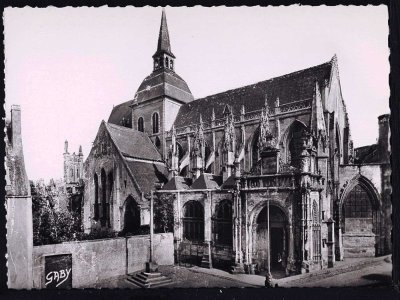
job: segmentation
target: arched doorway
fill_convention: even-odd
[[[377,253],[377,237],[379,237],[381,229],[380,226],[380,216],[379,205],[373,198],[369,190],[363,184],[357,183],[346,196],[342,205],[342,227],[343,239],[344,257],[362,257],[375,256]]]
[[[270,255],[270,264],[272,276],[276,278],[285,276],[286,259],[288,251],[288,237],[286,229],[288,223],[287,218],[281,208],[273,204],[269,204],[269,218],[268,215],[268,209],[267,205],[259,212],[256,222],[256,239],[255,244],[257,268],[260,274],[265,274],[268,270],[268,255]],[[270,229],[269,242],[268,239],[268,220]]]
[[[124,222],[124,226],[123,233],[127,234],[125,233],[135,234],[139,231],[140,227],[140,209],[133,197],[129,195],[125,202]]]

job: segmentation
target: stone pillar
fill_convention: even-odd
[[[33,240],[32,201],[30,191],[30,186],[25,169],[21,133],[21,111],[19,106],[13,105],[11,109],[11,122],[7,124],[6,137],[6,175],[7,180],[6,185],[7,223],[7,254],[8,288],[15,289],[31,289],[33,285],[33,266],[32,262]]]
[[[206,192],[204,204],[204,252],[201,264],[202,267],[207,268],[212,268],[212,261],[211,244],[212,222],[212,212],[211,207],[212,203],[211,192]]]
[[[174,221],[173,225],[174,235],[174,245],[175,263],[179,263],[180,262],[179,249],[179,245],[181,241],[182,237],[182,228],[181,211],[180,213],[181,207],[180,198],[180,194],[178,191],[175,195],[173,202],[173,211]]]
[[[235,274],[240,273],[244,273],[243,256],[242,251],[242,247],[241,243],[242,239],[242,230],[241,226],[242,222],[241,203],[241,201],[238,190],[237,192],[236,190],[233,196],[234,198],[234,234],[235,238],[234,242],[235,264],[232,268],[231,272]]]

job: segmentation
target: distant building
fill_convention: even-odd
[[[349,120],[341,90],[337,58],[313,67],[199,99],[194,98],[187,84],[175,71],[175,58],[171,48],[165,13],[163,11],[156,53],[152,56],[153,72],[142,81],[133,99],[114,107],[107,122],[101,123],[92,148],[84,165],[85,175],[84,227],[86,232],[97,226],[119,231],[132,231],[147,223],[150,190],[156,190],[156,197],[168,197],[173,200],[175,252],[178,261],[188,259],[208,267],[221,265],[232,266],[234,272],[242,272],[246,269],[265,272],[270,264],[272,270],[294,274],[329,267],[336,261],[348,258],[382,255],[391,252],[390,234],[391,212],[388,157],[390,149],[388,142],[388,116],[379,117],[380,135],[378,145],[357,149],[354,153]]]
[[[79,146],[79,150],[78,154],[72,153],[71,155],[68,151],[68,142],[66,139],[64,147],[64,180],[66,191],[69,193],[75,193],[75,189],[80,186],[83,182],[83,161],[84,161],[83,157],[82,146]]]

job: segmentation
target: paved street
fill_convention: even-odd
[[[380,287],[390,286],[391,282],[391,276],[392,264],[389,256],[379,258],[350,260],[338,263],[336,268],[322,270],[314,273],[305,274],[273,280],[281,287],[347,287],[351,286]],[[236,287],[264,287],[265,276],[238,274],[234,275],[224,271],[216,269],[208,269],[197,267],[162,266],[158,269],[162,274],[172,279],[172,284],[164,287],[169,288],[198,288],[202,287],[206,288],[219,287],[223,288]],[[138,288],[137,286],[127,281],[125,275],[105,282],[98,283],[95,288]]]
[[[391,276],[392,266],[391,261],[387,260],[383,260],[377,265],[369,266],[358,270],[347,272],[330,277],[319,279],[314,279],[310,278],[305,282],[298,283],[294,282],[292,284],[282,285],[288,287],[294,286],[309,287],[351,287],[358,286],[379,287],[390,286],[391,282]]]

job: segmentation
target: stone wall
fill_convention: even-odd
[[[45,288],[44,267],[45,257],[50,255],[67,254],[72,254],[72,288],[78,288],[89,287],[96,283],[115,277],[142,270],[145,268],[145,262],[149,260],[150,254],[150,240],[148,235],[144,236],[135,236],[127,238],[119,238],[76,242],[39,246],[33,247],[33,288]],[[160,265],[172,265],[174,262],[173,249],[173,238],[172,233],[154,234],[154,260]]]

